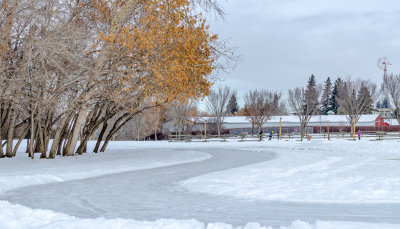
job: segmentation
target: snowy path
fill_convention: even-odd
[[[294,220],[311,221],[319,220],[340,221],[352,221],[382,223],[400,223],[400,204],[346,204],[300,203],[237,199],[232,197],[217,196],[199,193],[191,193],[178,184],[184,180],[201,175],[273,159],[277,156],[272,152],[245,150],[247,149],[233,150],[226,146],[222,148],[198,150],[211,154],[212,158],[204,161],[152,169],[128,172],[67,182],[32,186],[13,190],[0,196],[0,199],[34,208],[49,209],[75,216],[86,218],[95,218],[103,216],[107,218],[129,218],[137,220],[155,220],[161,218],[188,219],[195,219],[202,222],[223,222],[235,225],[243,225],[249,222],[258,222],[264,225],[290,225]],[[187,149],[177,149],[177,151],[184,151]]]

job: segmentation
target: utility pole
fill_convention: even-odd
[[[205,143],[207,140],[207,128],[206,119],[204,119],[204,124],[205,138]]]
[[[328,141],[330,141],[330,133],[329,124],[329,120],[327,120],[327,131],[328,137]]]
[[[279,140],[283,139],[282,138],[282,128],[281,130],[282,117],[280,118],[279,131]]]

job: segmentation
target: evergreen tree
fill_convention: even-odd
[[[226,109],[227,109],[226,111],[228,115],[234,115],[238,112],[239,108],[238,104],[237,103],[237,98],[235,93],[234,92],[231,96]]]
[[[312,74],[309,79],[308,81],[307,90],[312,89],[310,88],[315,88],[316,84],[315,76]]]
[[[378,109],[382,108],[381,102],[379,101],[378,100],[375,106],[377,110]]]
[[[376,109],[385,109],[390,108],[390,106],[388,98],[387,97],[383,99],[381,100],[383,101],[377,101],[377,102],[375,106]]]
[[[330,77],[329,76],[325,82],[325,86],[322,93],[321,104],[321,109],[320,107],[321,113],[321,114],[326,115],[327,115],[330,110],[331,110],[330,103],[331,96],[332,92],[332,85]]]
[[[308,82],[308,84],[305,93],[304,109],[305,111],[308,110],[307,106],[312,106],[316,104],[314,103],[319,103],[318,92],[317,92],[315,76],[312,74],[309,79]]]
[[[390,108],[389,101],[387,97],[385,98],[384,98],[381,104],[381,108],[386,108],[384,109]]]
[[[329,110],[334,112],[334,114],[338,114],[338,110],[339,106],[337,99],[337,95],[339,90],[339,88],[343,86],[343,82],[341,78],[340,77],[335,81],[332,92],[330,97],[329,104],[330,109]]]

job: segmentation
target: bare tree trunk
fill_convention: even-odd
[[[105,133],[108,126],[108,120],[105,120],[103,123],[103,125],[102,129],[100,133],[94,149],[94,152],[97,153],[98,153],[99,148]]]
[[[27,126],[24,131],[19,138],[18,141],[13,150],[13,156],[16,156],[16,153],[22,141],[28,132],[29,130],[29,126]]]
[[[129,121],[138,113],[134,114],[125,113],[125,114],[118,119],[114,124],[112,128],[108,134],[102,147],[100,151],[100,152],[104,152],[109,142],[117,131]]]
[[[57,151],[56,155],[61,156],[62,154],[64,139],[62,136],[61,139],[57,148],[58,148]]]
[[[34,158],[34,140],[35,130],[35,126],[34,122],[35,123],[33,110],[32,109],[31,116],[30,129],[30,133],[29,150],[29,155],[33,160]]]
[[[62,145],[58,144],[60,143],[63,131],[68,124],[66,123],[70,120],[71,114],[71,112],[67,112],[61,121],[60,125],[57,128],[49,154],[49,158],[55,158],[56,151],[58,151],[58,148]]]
[[[68,139],[68,143],[65,150],[65,155],[67,156],[71,156],[74,154],[75,148],[77,144],[79,133],[86,116],[87,109],[86,104],[83,104],[78,114],[78,116],[74,124],[70,138]]]
[[[43,134],[44,148],[47,154],[47,151],[49,146],[50,138],[52,134],[51,128],[52,130],[52,125],[54,114],[54,112],[50,111],[48,113],[44,129],[43,130]]]
[[[81,155],[85,152],[86,152],[87,144],[87,143],[90,139],[90,135],[85,136],[83,139],[82,138],[80,144],[77,150],[76,149],[76,154]]]
[[[38,148],[37,152],[41,152],[41,154],[40,158],[42,159],[47,157],[46,152],[44,138],[43,134],[44,135],[42,127],[42,109],[38,109],[38,118],[37,135],[37,150]]]
[[[3,150],[2,141],[3,141],[1,133],[1,128],[0,130],[0,158],[4,158],[5,156],[3,152]]]
[[[12,154],[13,144],[13,138],[15,125],[17,113],[13,106],[11,110],[11,115],[9,125],[8,133],[7,137],[7,141],[6,156],[8,157],[12,157],[13,153]]]
[[[69,138],[65,137],[62,142],[59,143],[62,144],[62,147],[59,148],[62,148],[62,156],[67,156],[65,150],[66,147],[68,143],[68,139]]]
[[[301,125],[301,141],[303,141],[306,131],[306,123],[302,122]]]
[[[355,133],[354,119],[351,119],[350,122],[350,128],[351,126],[350,131],[350,137],[355,138],[354,132]]]
[[[62,148],[62,156],[66,156],[66,148],[71,135],[72,129],[74,127],[77,117],[77,115],[75,115],[70,123],[67,124],[65,128],[62,135],[62,147],[59,148]]]
[[[27,138],[27,139],[26,143],[27,141],[26,148],[26,152],[29,156],[29,147],[30,143],[28,142],[30,142],[30,138]]]
[[[4,158],[5,156],[3,152],[2,142],[3,140],[1,130],[1,126],[0,129],[0,158]]]
[[[105,112],[104,117],[100,118],[103,113],[103,108],[107,105],[103,104],[102,106],[97,106],[87,117],[84,128],[83,128],[81,136],[81,142],[76,152],[76,153],[80,155],[85,152],[86,152],[87,147],[87,143],[90,139],[91,136],[95,133],[97,129],[104,121],[107,122],[108,118],[109,118],[111,113],[109,112]],[[108,108],[107,111],[109,111]]]
[[[112,135],[108,135],[105,140],[100,150],[100,152],[105,152],[107,146],[112,137]]]
[[[2,129],[2,123],[3,119],[2,121],[3,111],[3,104],[0,104],[0,158],[4,158],[5,156],[3,152],[3,148],[2,146],[3,142]]]

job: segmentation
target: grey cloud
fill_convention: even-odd
[[[376,66],[376,62],[380,56],[387,56],[393,63],[391,70],[395,72],[400,72],[400,33],[397,28],[400,21],[400,1],[349,1],[339,0],[335,1],[287,0],[274,1],[270,0],[234,0],[226,2],[225,7],[228,13],[224,22],[220,21],[212,23],[212,27],[222,38],[231,38],[232,45],[237,47],[242,59],[235,71],[220,76],[226,80],[221,83],[226,84],[238,90],[240,95],[249,89],[264,88],[273,89],[286,93],[288,89],[305,84],[310,74],[315,74],[320,83],[327,77],[349,76],[368,78],[379,82],[382,74]]]

